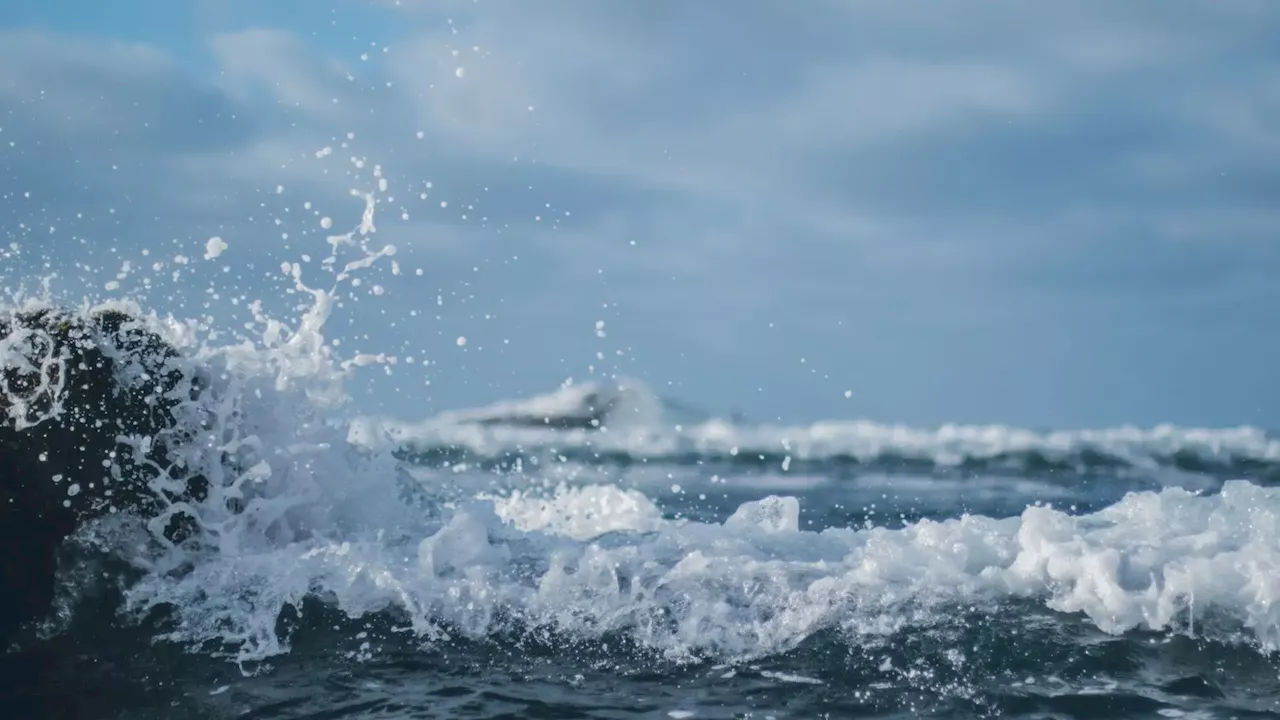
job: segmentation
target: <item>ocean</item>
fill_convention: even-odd
[[[16,718],[841,718],[864,717],[1242,718],[1280,715],[1280,439],[1262,429],[1124,428],[1065,431],[956,426],[923,429],[839,420],[789,427],[714,418],[623,377],[567,384],[544,395],[409,421],[369,416],[353,404],[345,383],[362,368],[397,364],[385,355],[342,356],[324,337],[326,324],[350,279],[395,253],[352,234],[363,255],[321,263],[330,273],[323,289],[296,264],[281,269],[305,305],[295,318],[271,318],[257,305],[244,331],[155,313],[133,303],[112,302],[178,351],[166,363],[189,381],[176,415],[186,434],[171,443],[165,483],[199,475],[209,483],[203,496],[182,498],[156,479],[164,507],[149,514],[123,505],[80,527],[62,549],[55,609],[5,652],[0,699]],[[163,527],[181,514],[197,529],[185,542],[165,539]],[[6,342],[4,361],[14,364],[18,345]]]

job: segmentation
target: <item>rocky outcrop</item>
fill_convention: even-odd
[[[59,546],[85,521],[116,511],[145,512],[157,510],[164,500],[152,488],[152,481],[164,472],[183,488],[179,495],[200,494],[199,481],[184,481],[185,469],[171,466],[168,450],[187,439],[174,414],[178,404],[201,390],[175,364],[176,350],[125,313],[109,311],[84,316],[50,309],[0,315],[0,653],[7,647],[22,624],[47,614],[53,597]]]

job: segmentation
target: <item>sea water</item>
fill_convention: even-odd
[[[208,498],[173,502],[151,517],[120,509],[73,537],[57,610],[21,648],[45,659],[38,667],[6,667],[24,702],[92,718],[193,717],[915,717],[1253,717],[1280,712],[1280,440],[1260,429],[1127,428],[1042,432],[1006,427],[909,428],[840,420],[784,428],[698,416],[628,378],[568,384],[547,394],[432,418],[390,419],[364,414],[347,389],[353,375],[401,361],[388,353],[342,354],[324,332],[360,273],[394,261],[395,245],[376,240],[377,191],[356,191],[366,208],[357,228],[328,238],[325,260],[280,266],[280,288],[305,301],[294,315],[270,315],[263,302],[246,302],[250,321],[240,326],[167,315],[130,298],[112,300],[180,350],[172,365],[208,388],[178,414],[199,437],[175,450],[175,466],[210,479]],[[193,520],[199,533],[176,545],[160,529],[179,513]],[[226,262],[227,242],[215,237],[206,244],[206,261]],[[46,295],[15,297],[10,308],[50,303]]]

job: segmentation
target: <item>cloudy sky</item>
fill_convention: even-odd
[[[230,318],[252,298],[287,312],[280,262],[301,260],[318,284],[326,234],[357,225],[364,203],[348,191],[374,191],[382,173],[373,245],[396,244],[399,275],[385,262],[351,293],[333,328],[344,349],[416,355],[432,365],[362,375],[355,392],[363,408],[405,417],[547,390],[566,378],[621,371],[691,404],[766,420],[859,417],[916,424],[995,422],[1036,426],[1092,426],[1131,422],[1280,427],[1280,26],[1280,5],[1266,0],[1182,2],[860,2],[853,0],[537,0],[191,0],[10,0],[0,21],[0,195],[8,240],[1,285],[12,289],[56,272],[55,291],[67,300],[132,293],[157,311]],[[206,239],[217,234],[229,249],[204,261]]]

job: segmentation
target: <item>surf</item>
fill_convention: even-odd
[[[286,655],[308,612],[321,618],[376,619],[424,648],[513,637],[591,645],[616,643],[679,664],[742,664],[786,655],[818,637],[855,649],[912,628],[946,628],[958,618],[1026,605],[1082,619],[1103,633],[1159,632],[1206,638],[1271,654],[1280,642],[1279,548],[1280,490],[1225,478],[1206,489],[1175,486],[1133,491],[1088,512],[1037,500],[1008,515],[920,512],[919,471],[935,479],[959,468],[976,484],[1010,458],[1049,457],[1049,469],[1078,467],[1101,453],[1107,466],[1175,469],[1190,454],[1228,476],[1250,466],[1273,467],[1277,442],[1259,430],[1129,429],[1044,433],[1005,428],[910,429],[855,421],[786,428],[689,416],[633,381],[570,385],[550,395],[404,424],[359,414],[346,386],[363,368],[392,365],[391,354],[340,353],[324,331],[360,274],[395,257],[394,245],[374,243],[377,194],[357,192],[366,209],[354,230],[327,238],[331,254],[318,264],[328,286],[309,284],[303,262],[282,264],[279,276],[288,295],[306,299],[296,316],[282,321],[251,301],[251,322],[233,334],[212,322],[161,316],[129,304],[133,322],[166,343],[165,368],[185,379],[171,409],[185,441],[164,446],[168,466],[208,484],[199,495],[174,494],[169,470],[149,480],[160,507],[107,513],[76,528],[67,542],[112,555],[132,569],[120,592],[119,621],[154,628],[154,639],[225,658],[249,674]],[[768,468],[778,482],[824,463],[856,462],[885,478],[886,486],[851,484],[864,502],[841,522],[813,522],[806,493],[760,492],[739,472],[730,483],[715,469],[741,458]],[[69,564],[60,568],[60,584],[84,595],[90,583]],[[662,485],[636,482],[610,458],[650,471]],[[892,510],[886,489],[914,488],[912,505]],[[424,449],[463,453],[463,461],[424,462]],[[183,539],[165,533],[178,517],[191,527]],[[470,461],[501,456],[513,460],[499,469]],[[91,317],[116,304],[82,306],[79,317]],[[57,634],[59,622],[46,622],[40,632]],[[906,471],[893,458],[916,459]],[[53,412],[40,423],[66,422]]]

